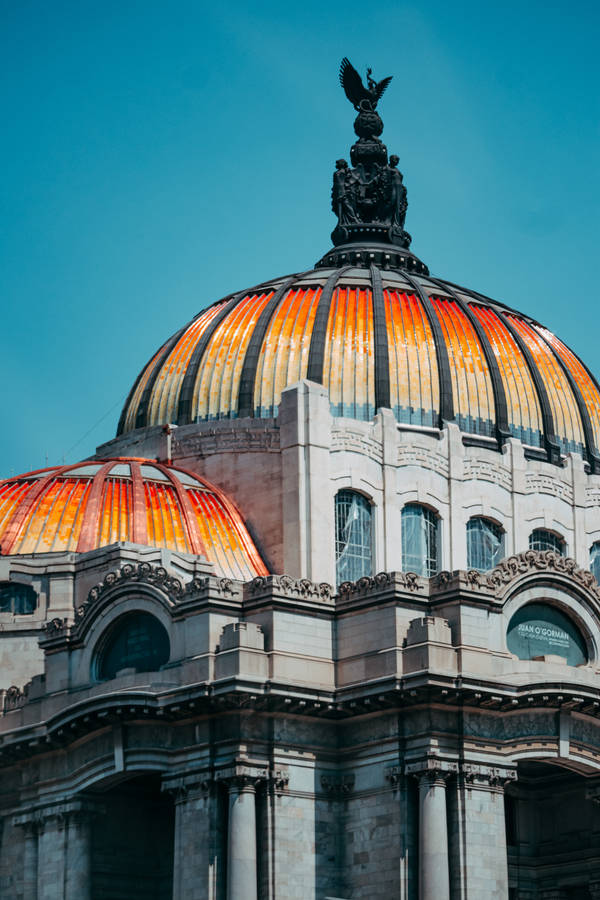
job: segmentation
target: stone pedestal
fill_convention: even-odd
[[[419,900],[450,900],[447,820],[446,809],[446,780],[449,772],[438,769],[430,769],[419,775]]]
[[[24,846],[23,869],[23,900],[37,900],[37,882],[38,860],[38,832],[36,823],[29,821],[24,824]]]

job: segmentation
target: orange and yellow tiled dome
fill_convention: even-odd
[[[127,400],[119,424],[118,434],[153,425],[193,423],[222,418],[276,416],[283,388],[305,377],[327,386],[333,415],[369,420],[380,407],[391,408],[400,423],[434,428],[454,420],[466,434],[496,438],[515,437],[555,462],[569,450],[584,454],[597,468],[600,457],[600,389],[586,367],[559,339],[532,319],[482,295],[406,268],[389,269],[369,264],[367,252],[348,254],[348,266],[325,257],[318,268],[305,274],[275,280],[224,299],[204,310],[163,345],[142,371]]]
[[[205,556],[215,567],[217,574],[242,580],[248,580],[267,571],[238,511],[221,491],[195,475],[157,462],[129,457],[39,470],[0,482],[0,550],[3,555],[69,551],[84,552],[117,542],[131,542]]]

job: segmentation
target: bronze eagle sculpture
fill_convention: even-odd
[[[347,97],[358,112],[362,108],[361,104],[366,101],[370,109],[375,110],[379,100],[394,76],[389,76],[377,83],[372,77],[372,68],[367,69],[367,87],[364,86],[361,76],[346,57],[341,62],[339,77],[341,84]]]

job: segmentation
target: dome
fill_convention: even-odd
[[[73,466],[63,465],[25,474],[0,482],[0,547],[3,555],[69,551],[84,552],[117,542],[130,542],[204,556],[215,565],[217,574],[243,580],[248,580],[267,571],[238,511],[222,493],[203,479],[179,469],[144,459],[119,458],[100,462],[82,462]]]
[[[426,267],[408,252],[389,266],[390,252],[335,248],[310,272],[270,281],[217,301],[172,336],[147,363],[131,390],[120,419],[118,434],[149,426],[171,423],[181,425],[225,418],[276,416],[283,389],[305,377],[328,388],[332,415],[370,420],[380,407],[391,408],[399,423],[424,428],[438,427],[452,420],[468,435],[492,439],[518,438],[534,453],[557,462],[562,454],[573,451],[585,455],[597,470],[600,444],[600,393],[597,382],[576,355],[556,336],[533,319],[478,293],[428,275]]]

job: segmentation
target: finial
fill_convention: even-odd
[[[387,148],[379,138],[383,130],[383,122],[375,108],[392,79],[391,75],[378,82],[372,77],[372,68],[367,68],[367,87],[348,59],[343,58],[340,69],[340,81],[346,95],[358,113],[353,126],[358,138],[349,152],[352,169],[344,159],[337,160],[333,178],[332,208],[338,217],[338,223],[331,236],[335,246],[360,241],[363,245],[374,242],[392,244],[405,249],[410,245],[411,237],[404,229],[407,204],[407,194],[402,175],[397,166],[400,159],[395,155],[388,157]]]

